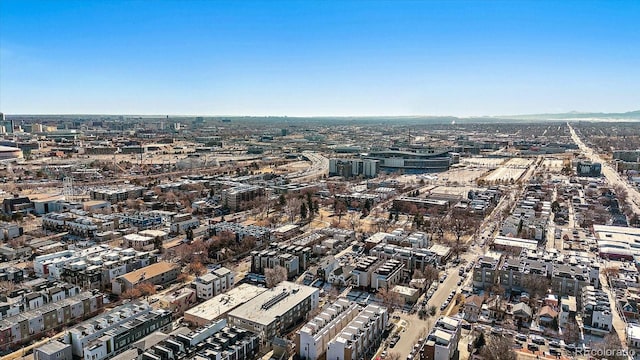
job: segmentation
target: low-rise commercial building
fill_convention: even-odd
[[[234,325],[248,330],[258,334],[264,343],[270,342],[275,337],[284,334],[305,319],[309,313],[318,307],[319,301],[319,289],[286,281],[262,293],[229,313],[229,322]]]
[[[184,318],[186,322],[198,326],[203,326],[226,316],[230,311],[243,304],[253,299],[268,289],[249,284],[241,284],[225,293],[217,295],[210,299],[184,312]]]

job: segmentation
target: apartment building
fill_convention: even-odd
[[[388,244],[378,244],[371,249],[369,253],[372,255],[384,260],[389,260],[391,259],[399,261],[404,265],[403,271],[412,272],[417,269],[423,271],[428,265],[437,266],[438,261],[436,255],[428,250],[424,249]]]
[[[190,214],[181,214],[174,216],[172,220],[170,225],[170,229],[171,233],[178,234],[182,234],[186,233],[189,229],[194,229],[200,226],[200,222],[198,218],[194,217]]]
[[[170,335],[165,335],[160,333],[151,335],[139,342],[137,348],[141,349],[137,353],[140,359],[145,360],[179,359],[188,360],[214,359],[219,360],[251,360],[255,359],[260,349],[260,338],[255,333],[233,326],[228,326],[226,320],[222,319],[207,325],[194,331],[185,333],[186,328],[182,328]]]
[[[473,272],[473,288],[486,289],[496,284],[499,278],[498,266],[502,257],[501,253],[493,252],[487,252],[484,257],[479,258],[474,267]]]
[[[118,218],[120,224],[142,230],[153,228],[160,226],[166,223],[167,219],[157,212],[140,212],[134,214],[120,213],[116,215]],[[175,214],[174,212],[169,214]]]
[[[531,284],[531,280],[537,277],[542,277],[546,279],[548,277],[547,268],[547,264],[538,261],[525,258],[508,258],[502,264],[499,270],[500,284],[506,291],[517,292],[527,291]]]
[[[228,313],[229,322],[233,325],[253,332],[259,335],[263,343],[271,342],[274,337],[284,334],[305,319],[309,313],[318,307],[319,301],[319,289],[284,281],[277,286],[266,291]]]
[[[117,294],[121,294],[128,290],[132,289],[137,285],[143,283],[149,283],[153,285],[164,285],[175,281],[180,273],[180,268],[177,264],[163,261],[156,263],[117,277],[112,282],[112,293]]]
[[[326,352],[330,341],[336,337],[355,317],[359,315],[362,309],[359,305],[344,298],[340,298],[308,322],[303,328],[296,332],[296,353],[301,359],[308,360],[316,360]]]
[[[385,307],[369,304],[339,332],[328,344],[326,354],[326,359],[346,360],[366,358],[371,357],[375,352],[382,340],[382,335],[386,328],[388,323],[388,312]]]
[[[19,348],[21,345],[40,338],[44,336],[46,332],[55,329],[73,322],[81,320],[96,314],[103,306],[103,295],[99,293],[85,292],[80,294],[59,300],[55,302],[44,304],[12,316],[8,316],[0,321],[0,350],[7,350]]]
[[[270,242],[272,230],[265,227],[253,225],[245,225],[238,223],[226,222],[209,223],[209,231],[211,235],[219,235],[222,233],[227,232],[233,235],[238,241],[248,236],[255,238],[258,243]]]
[[[553,271],[551,279],[551,286],[553,291],[560,296],[566,296],[566,295],[579,297],[582,289],[591,284],[590,277],[590,269],[585,266],[579,265],[568,265],[560,263],[553,264]]]
[[[102,200],[107,201],[111,203],[115,203],[129,199],[136,199],[142,196],[146,188],[141,186],[136,186],[130,185],[128,186],[108,187],[104,187],[94,188],[90,190],[90,196],[92,200]]]
[[[107,245],[100,245],[89,248],[78,250],[66,250],[44,255],[37,256],[33,262],[36,275],[44,278],[48,277],[62,280],[91,289],[103,289],[111,284],[112,280],[119,276],[157,262],[157,255],[149,252],[141,252],[131,249],[112,248]]]
[[[97,233],[116,230],[118,226],[117,218],[113,215],[95,214],[90,214],[82,210],[72,210],[68,212],[60,213],[49,213],[42,216],[42,224],[45,229],[57,232],[68,232],[74,235],[89,238],[95,238]]]
[[[583,326],[585,332],[593,334],[597,334],[603,336],[609,333],[613,327],[612,323],[613,321],[612,308],[607,294],[603,290],[596,289],[592,286],[586,286],[582,289],[581,296],[581,302]]]
[[[235,211],[244,209],[247,205],[247,203],[252,201],[257,198],[265,195],[265,189],[262,187],[254,185],[242,185],[222,190],[221,199],[222,199],[222,203],[232,210]]]
[[[135,302],[122,305],[82,323],[68,330],[62,341],[71,345],[73,356],[93,360],[102,360],[113,356],[125,350],[134,342],[155,331],[166,329],[171,325],[171,312],[164,310],[153,310],[147,302]]]
[[[380,266],[374,270],[371,276],[370,288],[375,290],[382,289],[390,290],[403,279],[403,275],[402,271],[404,267],[403,263],[397,260],[392,259],[386,261]]]
[[[345,159],[333,158],[329,160],[329,176],[341,176],[345,178],[351,178],[359,176],[362,176],[366,178],[372,178],[376,177],[379,171],[379,161],[371,159]]]
[[[266,269],[274,268],[280,266],[286,269],[289,278],[302,274],[307,268],[309,264],[309,260],[311,253],[311,248],[307,247],[291,245],[282,243],[278,244],[271,244],[270,248],[260,251],[252,251],[251,254],[252,261],[251,266],[251,272],[259,274],[263,274]]]
[[[126,248],[132,248],[139,251],[149,251],[154,249],[154,237],[145,236],[138,234],[128,234],[123,237],[123,246]]]
[[[21,236],[24,230],[16,224],[2,221],[0,221],[0,239],[6,241],[10,240],[17,237]]]
[[[43,345],[34,349],[33,354],[34,360],[73,360],[71,346],[60,341],[51,341]]]
[[[200,299],[206,300],[225,292],[233,287],[234,283],[234,275],[232,271],[224,267],[222,267],[209,273],[200,276],[195,279],[193,283],[196,289],[197,298]]]
[[[367,257],[360,258],[352,271],[352,282],[353,286],[360,288],[369,288],[371,285],[371,279],[374,272],[384,261],[379,259],[374,256],[365,256]]]
[[[31,288],[25,287],[10,292],[4,296],[0,297],[0,319],[14,316],[26,311],[36,309],[44,305],[53,303],[79,295],[81,291],[79,287],[71,284],[52,281],[53,282],[45,281],[43,283]]]
[[[452,359],[456,356],[458,344],[460,337],[462,321],[459,319],[446,316],[439,318],[434,327],[421,346],[420,351],[423,360],[448,360]]]

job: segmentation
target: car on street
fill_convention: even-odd
[[[534,352],[539,351],[539,346],[535,344],[531,343],[530,342],[527,346],[527,349]]]
[[[533,337],[531,341],[535,344],[541,345],[545,345],[546,343],[545,339],[541,337]]]

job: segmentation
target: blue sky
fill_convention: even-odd
[[[463,116],[578,111],[624,112],[640,108],[640,1],[234,1],[25,1],[1,0],[0,5],[0,111],[10,114],[65,113],[251,115],[313,116],[318,115],[454,115]]]

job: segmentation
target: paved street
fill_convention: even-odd
[[[595,152],[584,143],[578,136],[572,126],[568,124],[569,129],[573,140],[579,147],[583,154],[587,156],[591,161],[602,163],[602,174],[605,176],[607,180],[612,186],[621,185],[627,190],[629,202],[635,214],[640,214],[640,193],[626,181],[622,179],[615,169],[614,169]]]

